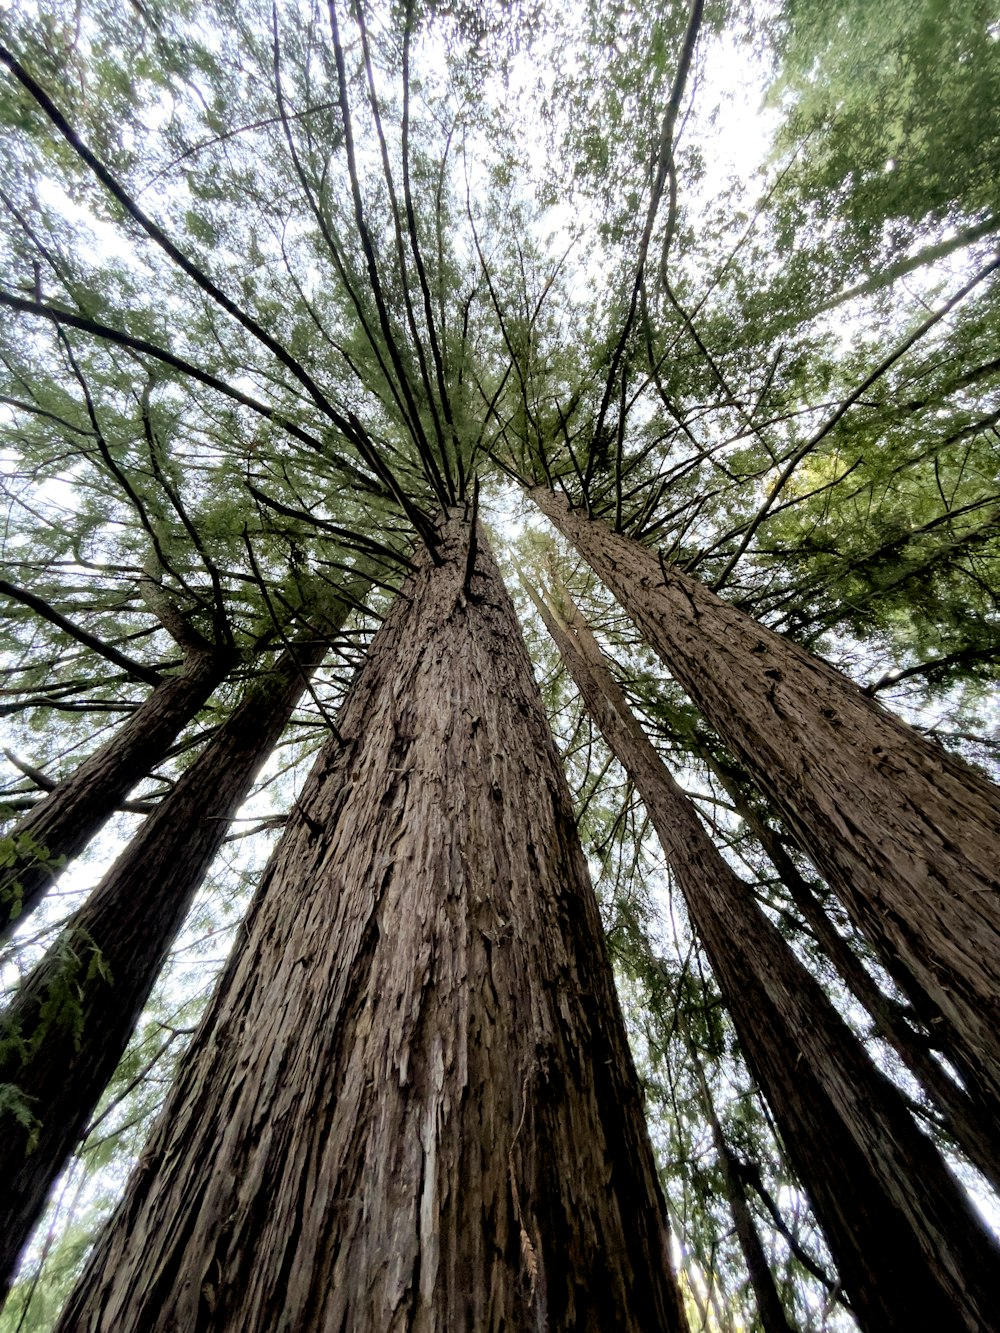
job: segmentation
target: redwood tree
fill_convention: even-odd
[[[699,1060],[692,1044],[690,1048],[704,1113],[709,1125],[726,1196],[750,1281],[756,1300],[763,1333],[795,1333],[784,1306],[753,1218],[745,1186],[741,1176],[739,1159],[729,1144],[713,1104],[712,1097]]]
[[[788,639],[765,628],[638,542],[591,518],[545,487],[534,487],[530,495],[602,579],[709,722],[736,755],[830,885],[887,970],[904,984],[919,1013],[934,1023],[984,1116],[996,1118],[1000,1095],[1000,791],[971,767],[930,743],[868,697],[847,678]]]
[[[161,761],[183,727],[190,723],[233,665],[235,655],[230,647],[201,641],[188,647],[180,671],[159,678],[145,700],[110,738],[40,800],[4,835],[14,842],[15,857],[0,875],[0,940],[38,903],[57,873],[84,848],[116,810],[129,791]]]
[[[945,1131],[996,1189],[1000,1189],[1000,1119],[984,1110],[935,1058],[931,1048],[940,1044],[932,1031],[919,1024],[911,1007],[886,995],[846,938],[841,935],[814,891],[799,870],[777,831],[762,818],[759,810],[748,801],[746,789],[731,763],[720,761],[713,745],[699,746],[699,754],[727,792],[740,818],[744,820],[766,853],[796,910],[854,998],[867,1010],[879,1032],[915,1076],[939,1114]]]
[[[202,751],[146,821],[13,996],[0,1018],[0,1080],[18,1100],[19,1114],[7,1114],[0,1156],[0,1289],[5,1295],[19,1256],[41,1214],[51,1188],[65,1166],[126,1047],[175,936],[261,766],[280,737],[326,650],[326,643],[301,641],[272,667],[249,680],[242,697]]]
[[[681,1329],[684,1322],[670,1270],[665,1215],[599,921],[560,768],[510,602],[475,523],[455,516],[385,621],[261,884],[245,931],[129,1190],[61,1319],[61,1329],[205,1327],[216,1329],[426,1328]]]
[[[884,1333],[925,1320],[942,1329],[1000,1329],[993,1298],[1000,1279],[1000,1250],[929,1140],[917,1128],[900,1093],[877,1070],[860,1043],[756,903],[751,890],[726,863],[629,708],[589,630],[567,598],[563,620],[539,599],[536,604],[607,743],[636,785],[684,897],[750,1065],[772,1109],[787,1150],[812,1201],[862,1330]]]
[[[956,296],[917,329],[902,310],[890,320],[858,321],[859,337],[847,356],[805,324],[802,300],[793,289],[812,286],[811,306],[857,287],[859,265],[886,296],[894,273],[917,273],[934,253],[972,272],[972,259],[939,231],[959,227],[967,243],[987,247],[994,205],[984,190],[962,191],[962,154],[950,155],[937,192],[938,232],[924,236],[920,212],[910,212],[917,235],[900,226],[894,183],[913,174],[881,170],[888,154],[876,148],[873,174],[890,208],[865,207],[864,245],[831,246],[846,219],[815,229],[842,193],[837,175],[825,181],[817,204],[805,195],[807,226],[787,227],[786,167],[799,155],[821,176],[827,135],[807,125],[770,174],[756,217],[747,216],[757,186],[713,196],[710,217],[691,203],[703,170],[680,137],[698,119],[690,115],[693,93],[713,81],[692,78],[727,7],[689,3],[637,6],[629,0],[585,0],[582,22],[578,6],[546,6],[545,60],[558,53],[560,78],[540,81],[543,98],[494,96],[513,52],[520,63],[537,14],[531,6],[331,4],[316,6],[261,0],[207,0],[203,6],[119,6],[113,0],[59,1],[37,22],[30,8],[3,27],[4,111],[0,118],[9,163],[0,162],[0,200],[8,226],[0,234],[0,246],[9,271],[0,295],[0,315],[11,332],[2,349],[4,403],[44,421],[63,411],[59,399],[35,391],[38,364],[56,366],[55,379],[69,383],[72,362],[104,367],[93,387],[100,421],[105,398],[122,408],[131,370],[139,364],[159,412],[186,420],[178,448],[111,450],[129,487],[151,470],[190,478],[190,497],[225,496],[234,533],[269,513],[260,558],[276,609],[302,569],[328,568],[331,554],[302,539],[305,530],[339,538],[350,529],[362,548],[379,552],[397,570],[400,542],[415,534],[432,545],[433,514],[461,503],[494,460],[524,478],[576,479],[588,511],[614,513],[615,528],[671,542],[671,551],[775,624],[782,615],[797,629],[844,625],[845,608],[881,593],[873,571],[903,551],[906,567],[882,609],[911,611],[918,602],[906,580],[912,571],[921,592],[942,568],[953,574],[960,560],[976,560],[996,526],[995,468],[981,444],[997,417],[988,399],[996,352],[986,304],[967,307],[953,337],[944,335],[944,316],[956,310]],[[258,927],[292,908],[275,902],[280,893],[306,903],[315,929],[301,948],[307,925],[282,918],[272,943],[258,937],[233,970],[215,1016],[228,1043],[240,1004],[257,1016],[247,1027],[249,1045],[226,1046],[228,1065],[216,1072],[206,1044],[185,1077],[191,1105],[175,1099],[176,1139],[192,1149],[185,1178],[141,1179],[137,1191],[154,1191],[162,1231],[139,1209],[151,1269],[164,1259],[148,1300],[172,1300],[188,1280],[198,1320],[240,1322],[232,1304],[256,1299],[251,1278],[225,1286],[225,1273],[249,1273],[250,1255],[286,1243],[289,1273],[309,1268],[317,1227],[302,1231],[296,1209],[278,1212],[287,1233],[274,1237],[266,1207],[252,1214],[222,1206],[205,1214],[218,1228],[207,1241],[188,1211],[174,1228],[171,1189],[219,1203],[229,1185],[212,1175],[201,1181],[192,1159],[210,1172],[220,1143],[238,1179],[245,1160],[268,1157],[261,1171],[277,1170],[278,1142],[294,1160],[304,1197],[331,1177],[311,1169],[341,1149],[316,1139],[322,1128],[349,1115],[339,1104],[322,1104],[311,1121],[298,1113],[332,1072],[313,1069],[301,1050],[331,1055],[332,1070],[358,1071],[346,1046],[354,1034],[363,1060],[370,1016],[385,1017],[375,983],[391,988],[383,938],[372,929],[358,945],[354,922],[373,919],[366,901],[350,915],[353,899],[345,889],[344,904],[313,901],[309,871],[315,860],[319,885],[341,887],[325,845],[326,828],[306,804],[287,845],[290,871],[274,870],[256,916]],[[892,137],[915,116],[931,132],[948,122],[935,107],[988,107],[979,72],[994,67],[984,19],[970,23],[968,0],[961,44],[946,44],[935,71],[964,91],[960,97],[913,104],[913,88],[930,86],[922,79],[898,81],[905,96],[877,114]],[[394,845],[376,844],[372,811],[381,794],[360,779],[341,799],[369,840],[356,850],[343,820],[330,829],[332,846],[348,868],[369,855],[376,889],[404,893]],[[509,125],[507,113],[524,107],[547,122],[551,172],[576,238],[583,242],[570,257],[542,240],[553,195],[519,170],[531,127]],[[405,849],[439,826],[425,817],[432,804],[403,760],[379,768],[387,805],[378,809],[378,822],[395,819]],[[459,946],[440,927],[437,897],[432,909],[420,898],[414,922],[394,937],[402,954],[437,978],[463,966]],[[989,662],[989,608],[977,567],[956,583],[948,609],[962,605],[962,624],[980,621],[977,634],[943,635],[942,661]],[[20,453],[22,477],[38,474],[44,485],[76,485],[80,455],[101,445],[92,419],[68,450]],[[515,1185],[494,1219],[515,1262],[519,1246],[529,1291],[543,1242]],[[904,336],[904,350],[933,328],[935,337],[919,346],[935,364],[909,362],[898,378],[886,375],[902,352],[870,371],[870,329],[886,323]],[[880,90],[889,99],[882,71],[894,69],[898,31],[919,29],[923,46],[915,52],[908,36],[902,55],[906,69],[933,43],[934,24],[923,22],[923,11],[939,7],[927,2],[910,7],[921,19],[887,23],[889,52],[878,46]],[[443,1005],[404,1012],[418,1065],[427,1057],[433,1082],[435,1026],[441,1037],[456,1030]],[[539,804],[504,748],[483,752],[480,732],[466,736],[466,714],[454,715],[451,697],[444,711],[452,727],[441,746],[465,735],[475,760],[509,767],[519,802]],[[286,1061],[287,1082],[277,1090],[272,1075],[285,1054],[272,1048],[274,1063],[265,1067],[261,1033],[279,1030],[278,1018],[306,1029],[297,1063]],[[422,1142],[447,1145],[462,1167],[446,1173],[452,1196],[472,1180],[471,1199],[477,1198],[480,1160],[459,1134],[432,1139],[425,1124]],[[503,1125],[518,1148],[529,1146],[528,1091],[515,1098],[508,1074],[498,1080]],[[255,1060],[262,1118],[240,1119],[239,1095],[253,1096],[236,1071],[232,1107],[216,1084],[243,1059]],[[938,605],[929,600],[930,611],[899,634],[900,652],[922,654],[938,643]],[[537,839],[521,805],[495,860],[537,857]],[[513,918],[507,913],[502,928],[483,927],[488,946],[470,928],[470,947],[494,961]],[[362,1252],[376,1265],[377,1226],[343,1240],[346,1263]],[[191,524],[175,534],[180,547],[211,538],[216,523],[191,509]],[[280,1283],[266,1261],[253,1276],[273,1285],[259,1307],[260,1319],[269,1324]],[[428,867],[465,836],[464,806],[449,842],[417,849]],[[859,773],[851,767],[826,792],[827,804],[852,800]],[[123,243],[113,257],[87,237],[88,214]],[[568,1047],[569,1070],[545,1058],[546,1092],[579,1076]],[[108,1267],[114,1305],[145,1262],[133,1248],[119,1285]],[[398,669],[401,689],[409,666],[385,666],[390,654],[382,638],[370,677],[381,682]],[[378,960],[371,1005],[352,1009],[365,966]],[[803,79],[812,83],[828,63],[822,50],[803,52]],[[351,710],[357,732],[343,764],[330,750],[331,784],[360,750],[360,720]],[[331,1005],[339,1026],[316,1033],[310,1003]],[[231,587],[242,575],[228,556],[214,561],[219,586]],[[841,133],[833,167],[853,171],[853,143]],[[341,1214],[349,1213],[357,1192],[340,1180],[334,1196]],[[322,944],[348,944],[343,976]],[[216,1138],[196,1140],[198,1107],[204,1110]],[[867,506],[853,503],[855,480],[861,478],[871,521],[855,519]],[[473,822],[494,811],[489,790],[468,816]],[[441,722],[422,701],[419,717],[429,736]],[[925,485],[908,484],[902,502],[895,499],[912,463]],[[521,992],[508,984],[510,1013],[524,1016]],[[12,545],[16,568],[30,567],[33,551]],[[530,1024],[524,1021],[509,1042],[522,1055]],[[538,1300],[519,1306],[522,1322],[537,1322]],[[536,1296],[552,1287],[551,1265],[536,1279]],[[37,649],[29,655],[34,685],[45,668]],[[72,522],[70,563],[77,561],[76,536],[88,524]],[[286,1002],[285,993],[304,998],[301,1019]],[[795,268],[792,283],[776,283],[775,269]],[[911,975],[888,938],[896,973]],[[414,654],[441,639],[427,629]],[[799,29],[775,12],[773,30]],[[255,996],[251,969],[260,962],[261,994]],[[965,615],[967,589],[974,593],[977,616]],[[207,586],[197,577],[194,601],[203,605]],[[829,497],[838,523],[822,526]],[[768,210],[768,201],[783,199],[785,218]],[[554,1210],[564,1206],[566,1186],[559,1180]],[[388,1125],[400,1125],[403,1111],[394,1103]],[[282,1191],[269,1178],[260,1200]],[[829,548],[825,553],[812,539],[816,525]],[[286,940],[292,956],[277,959],[279,940]],[[976,120],[988,135],[994,123],[983,113]],[[296,1277],[292,1301],[300,1299],[305,1283]],[[173,836],[183,846],[187,825],[178,825]],[[380,1173],[389,1171],[383,1156],[372,1152]],[[421,1249],[420,1280],[431,1282]],[[838,400],[831,417],[823,406],[832,394]],[[353,1088],[358,1097],[377,1095],[365,1085]],[[834,79],[831,106],[844,101]],[[563,872],[546,863],[545,882]],[[605,1274],[598,1264],[591,1279],[600,1287]],[[788,264],[789,237],[794,237],[795,265]],[[939,848],[932,834],[927,855],[936,859]],[[428,1231],[418,1212],[418,1244]],[[352,1217],[340,1217],[334,1226],[351,1229]],[[882,485],[894,488],[888,501],[877,494]],[[398,632],[405,615],[398,609],[392,623]],[[885,432],[896,432],[892,448],[884,447]],[[467,1134],[469,1144],[479,1144],[474,1124]],[[550,959],[538,974],[551,981]],[[459,782],[449,768],[447,793]],[[976,176],[987,157],[976,152]],[[921,429],[910,430],[922,405]],[[206,1087],[219,1102],[208,1109]],[[550,1154],[565,1169],[566,1153]],[[511,1212],[528,1220],[511,1227]],[[565,157],[557,148],[565,126]],[[337,1301],[324,1291],[315,1303]],[[245,1146],[231,1141],[246,1129]],[[952,1030],[941,1026],[950,1051]],[[116,691],[113,705],[130,704]],[[908,263],[916,248],[921,265]],[[941,1017],[932,1006],[922,1016]]]

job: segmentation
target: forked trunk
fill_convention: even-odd
[[[747,1060],[772,1110],[788,1154],[812,1202],[861,1328],[867,1333],[892,1333],[903,1328],[932,1327],[937,1330],[1000,1330],[995,1294],[1000,1288],[1000,1251],[931,1142],[918,1130],[900,1093],[879,1073],[856,1038],[711,841],[691,804],[669,774],[626,702],[589,630],[575,615],[571,629],[540,604],[550,630],[606,741],[631,777],[651,819],[710,962]]]
[[[175,935],[257,773],[283,731],[303,691],[310,656],[318,661],[319,648],[314,648],[300,661],[286,655],[273,672],[252,682],[237,707],[151,815],[14,996],[0,1020],[0,1083],[13,1085],[25,1116],[4,1115],[0,1121],[0,1293],[6,1291],[19,1255],[43,1209],[49,1190],[68,1160],[121,1057]]]
[[[992,1120],[989,1136],[996,1139],[1000,1097],[1000,790],[969,767],[935,747],[863,694],[852,682],[790,641],[766,629],[638,543],[591,519],[543,486],[529,493],[611,590],[671,672],[754,779],[784,823],[836,893],[885,968],[905,985],[918,1013],[932,1021],[981,1114]]]
[[[194,718],[232,666],[232,654],[207,648],[189,651],[180,673],[163,678],[112,737],[39,801],[6,835],[23,847],[15,863],[0,872],[0,941],[5,937],[41,899],[62,867],[86,847],[133,787],[164,757],[180,731]]]
[[[321,754],[258,892],[243,946],[231,961],[139,1169],[58,1326],[64,1330],[181,1329],[233,1333],[432,1330],[671,1330],[685,1327],[669,1267],[663,1205],[607,957],[565,784],[513,611],[490,554],[457,517],[444,526],[437,568],[426,562],[410,580],[375,639],[338,724],[341,737]]]

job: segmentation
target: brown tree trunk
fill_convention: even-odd
[[[724,1181],[727,1199],[757,1305],[761,1327],[765,1333],[793,1333],[793,1326],[789,1321],[751,1213],[736,1161],[713,1114],[712,1119],[713,1137]]]
[[[881,1036],[893,1047],[940,1112],[945,1131],[1000,1194],[1000,1128],[994,1116],[977,1105],[933,1057],[929,1038],[911,1027],[898,1004],[886,996],[847,941],[834,926],[809,884],[805,881],[774,829],[758,816],[732,773],[703,750],[702,757],[723,784],[737,811],[760,842],[799,912],[852,994],[870,1014]]]
[[[409,581],[375,640],[338,723],[341,737],[321,754],[258,892],[243,948],[233,957],[122,1207],[104,1235],[58,1326],[65,1331],[137,1329],[238,1333],[434,1330],[659,1330],[685,1327],[670,1271],[664,1210],[601,929],[560,768],[511,605],[490,555],[457,517],[443,527],[438,568],[425,563]]]
[[[15,863],[0,872],[0,941],[4,939],[45,894],[62,867],[84,849],[129,792],[164,756],[182,728],[195,716],[232,667],[232,654],[206,647],[188,652],[181,672],[163,679],[114,735],[41,800],[5,836],[24,846]],[[45,859],[38,859],[38,849],[45,850]]]
[[[75,1147],[126,1046],[175,935],[262,763],[266,760],[302,694],[310,657],[319,660],[315,647],[300,661],[286,654],[273,670],[248,685],[244,698],[144,824],[15,995],[0,1021],[0,1083],[14,1086],[30,1122],[8,1113],[0,1119],[0,1290],[6,1291],[20,1252],[41,1213],[49,1191]]]
[[[835,892],[885,968],[904,983],[918,1013],[931,1020],[978,1107],[993,1118],[992,1135],[1000,1131],[1000,790],[972,769],[937,748],[863,694],[852,682],[790,641],[761,626],[638,543],[585,516],[545,487],[534,487],[529,493],[611,590],[672,673],[753,778],[783,822]]]
[[[930,1141],[918,1130],[900,1093],[876,1070],[858,1041],[711,841],[693,807],[668,772],[628,706],[592,635],[576,614],[571,628],[540,606],[565,661],[605,739],[634,782],[652,822],[706,952],[747,1060],[769,1103],[790,1158],[812,1202],[861,1328],[868,1333],[922,1327],[940,1330],[999,1330],[1000,1251]]]
[[[692,1049],[691,1054],[701,1095],[702,1106],[711,1130],[727,1199],[738,1239],[757,1304],[762,1333],[794,1333],[776,1284],[751,1212],[737,1158],[729,1146],[714,1107],[712,1096],[696,1053]]]

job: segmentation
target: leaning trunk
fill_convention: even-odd
[[[50,1189],[76,1145],[124,1050],[176,933],[258,771],[284,729],[304,689],[304,672],[318,648],[299,659],[286,654],[275,670],[250,683],[241,702],[142,827],[19,990],[0,1021],[0,1083],[12,1085],[23,1114],[3,1116],[0,1156],[0,1290],[6,1290],[20,1253],[42,1211]]]
[[[162,679],[113,736],[46,795],[5,836],[21,847],[15,863],[0,873],[0,941],[47,892],[55,875],[88,844],[130,791],[165,755],[183,727],[191,722],[232,666],[232,654],[207,648],[190,650],[179,674]]]
[[[918,1013],[931,1020],[979,1109],[996,1122],[1000,1093],[1000,790],[969,767],[937,748],[863,694],[852,682],[790,641],[766,629],[638,543],[585,516],[545,487],[534,487],[531,496],[604,581],[711,724],[737,756],[834,891],[886,969],[904,984]]]
[[[751,1213],[743,1184],[738,1172],[738,1163],[725,1140],[717,1120],[713,1117],[713,1136],[727,1197],[737,1236],[757,1304],[762,1333],[794,1333],[787,1314]]]
[[[861,1044],[755,902],[751,889],[736,876],[710,839],[691,804],[669,774],[625,700],[590,632],[575,615],[572,629],[540,606],[568,667],[609,746],[632,779],[650,817],[712,967],[747,1060],[770,1106],[789,1156],[813,1204],[862,1330],[879,1333],[920,1326],[944,1330],[1000,1330],[995,1296],[1000,1287],[1000,1252],[931,1142],[917,1128],[900,1093],[876,1070]]]
[[[490,555],[464,520],[445,526],[435,566],[425,563],[412,577],[374,641],[339,722],[340,737],[320,756],[257,895],[243,947],[232,959],[129,1191],[62,1318],[62,1330],[199,1329],[222,1333],[347,1329],[360,1333],[390,1330],[682,1329],[683,1321],[669,1267],[663,1206],[597,912],[561,771],[510,603]]]

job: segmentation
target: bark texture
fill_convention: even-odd
[[[543,486],[529,493],[611,590],[671,672],[754,779],[790,832],[835,892],[883,965],[903,985],[921,1016],[932,1023],[995,1142],[1000,1125],[1000,790],[965,764],[930,744],[831,667],[756,622],[634,541],[591,519]]]
[[[27,849],[14,865],[0,872],[0,940],[4,939],[45,894],[61,868],[83,850],[131,790],[163,758],[181,729],[194,718],[232,666],[232,654],[205,646],[188,652],[181,672],[163,679],[115,734],[33,807],[5,836],[27,841]],[[38,848],[46,849],[47,859],[40,862],[33,851]]]
[[[304,689],[304,671],[319,652],[314,648],[304,661],[286,655],[273,671],[254,681],[234,711],[142,827],[19,990],[0,1020],[0,1082],[14,1085],[26,1101],[33,1120],[31,1127],[4,1115],[0,1128],[0,1291],[6,1291],[20,1253],[40,1215],[50,1189],[74,1149],[124,1050],[174,937],[255,776],[284,729]]]
[[[489,553],[457,516],[443,527],[439,566],[418,569],[380,630],[338,723],[340,734],[318,761],[255,899],[244,945],[231,961],[140,1168],[58,1326],[63,1330],[178,1330],[220,1333],[574,1330],[683,1329],[684,1323],[669,1267],[663,1205],[605,949],[564,781],[511,606]]]
[[[1000,1289],[1000,1251],[930,1141],[918,1130],[900,1093],[875,1068],[861,1045],[711,841],[692,805],[671,777],[628,706],[589,630],[575,618],[571,629],[544,608],[545,620],[605,739],[634,782],[654,826],[710,962],[745,1055],[772,1110],[788,1154],[812,1202],[861,1328],[869,1333],[912,1328],[979,1331],[1000,1329],[995,1293]]]

